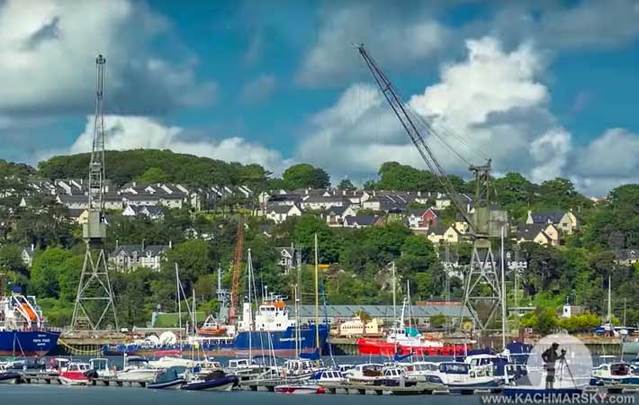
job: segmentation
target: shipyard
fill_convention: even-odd
[[[99,404],[300,403],[300,399],[330,404],[585,403],[634,403],[639,397],[639,120],[627,105],[636,105],[639,40],[637,0],[554,2],[404,2],[374,1],[265,2],[0,0],[0,141],[0,402],[11,404]]]

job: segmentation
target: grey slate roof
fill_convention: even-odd
[[[120,245],[113,251],[112,255],[115,256],[123,253],[129,256],[144,256],[148,255],[153,256],[157,256],[170,249],[168,245],[150,245],[134,244],[132,245]]]
[[[377,221],[379,217],[375,216],[365,215],[361,215],[363,216],[346,216],[344,219],[345,222],[349,224],[356,224],[361,226],[365,226],[374,225]]]
[[[522,239],[527,241],[531,241],[541,232],[549,225],[546,223],[535,223],[533,224],[526,224],[519,228],[517,232],[518,239]]]
[[[555,224],[559,223],[564,215],[564,211],[542,211],[538,212],[532,212],[531,215],[534,224],[543,224],[550,223]]]
[[[357,312],[362,310],[374,318],[393,318],[393,309],[392,305],[354,305],[326,305],[326,308],[320,306],[320,318],[327,316],[331,318],[352,318]],[[440,314],[451,317],[459,316],[462,311],[462,304],[429,304],[427,305],[412,305],[411,310],[414,317],[428,317]],[[299,305],[299,316],[305,318],[310,318],[315,316],[315,309],[314,305]],[[463,316],[470,317],[471,315],[467,308],[463,307]],[[397,312],[399,315],[400,307]]]

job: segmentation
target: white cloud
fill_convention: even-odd
[[[0,80],[3,84],[3,96],[0,100],[0,111],[12,113],[85,112],[90,108],[95,86],[94,59],[98,53],[104,53],[107,59],[106,96],[112,110],[128,112],[166,110],[178,105],[191,105],[210,101],[216,88],[213,83],[196,83],[194,68],[197,61],[187,55],[185,63],[177,63],[153,55],[147,44],[170,32],[169,24],[161,17],[153,13],[142,3],[125,0],[100,0],[77,2],[58,0],[8,0],[0,3]]]
[[[409,103],[413,110],[429,118],[446,142],[467,158],[479,164],[484,154],[494,158],[496,171],[519,170],[537,179],[545,179],[560,174],[570,151],[570,135],[558,125],[547,110],[548,89],[536,79],[543,69],[543,63],[537,52],[527,43],[510,52],[503,51],[497,39],[486,37],[481,39],[467,41],[468,57],[461,62],[444,65],[441,71],[441,81],[426,88],[423,93],[411,97]],[[333,107],[317,114],[312,120],[312,133],[299,147],[298,160],[307,160],[326,166],[336,175],[351,174],[372,175],[384,161],[394,160],[420,167],[425,166],[377,89],[368,84],[355,84],[348,88]],[[465,175],[466,163],[456,158],[441,141],[429,135],[428,143],[447,171]]]
[[[605,195],[611,188],[628,183],[639,183],[639,141],[639,135],[621,128],[614,128],[606,131],[600,136],[587,145],[577,150],[573,156],[571,176],[581,188],[587,190],[594,195]]]
[[[268,99],[275,89],[277,84],[275,76],[266,74],[262,74],[253,80],[246,83],[240,93],[240,100],[244,103],[250,104],[253,103],[258,103]]]
[[[398,8],[375,2],[357,2],[355,3],[337,3],[323,12],[317,40],[305,56],[297,76],[298,81],[305,85],[316,86],[343,79],[361,70],[361,65],[352,47],[353,43],[365,43],[383,59],[396,66],[407,66],[424,59],[443,49],[449,35],[448,30],[431,17],[428,7],[419,6],[418,10],[413,10],[409,13],[403,13]]]
[[[280,171],[285,163],[280,153],[240,137],[230,137],[219,140],[209,139],[192,140],[185,137],[183,129],[175,126],[167,126],[157,120],[142,116],[117,116],[107,115],[105,119],[105,149],[122,150],[142,148],[147,149],[169,149],[178,153],[185,153],[228,161],[235,161],[243,163],[258,163],[273,171]],[[76,140],[70,148],[71,153],[87,152],[91,150],[93,131],[93,117],[89,116],[87,122],[85,130]]]

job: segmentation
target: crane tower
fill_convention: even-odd
[[[446,141],[438,132],[431,123],[415,112],[404,102],[382,70],[361,44],[355,46],[370,71],[382,94],[385,98],[407,134],[431,172],[436,176],[458,213],[469,224],[469,235],[473,243],[473,249],[469,270],[465,277],[464,283],[465,287],[464,302],[476,323],[483,332],[487,329],[502,301],[502,292],[490,239],[499,235],[501,228],[507,221],[506,213],[500,210],[492,209],[490,199],[491,161],[489,160],[483,165],[470,165],[469,170],[473,173],[475,181],[475,189],[472,215],[463,203],[463,197],[457,191],[428,144],[425,135],[429,135],[437,138],[448,146]]]
[[[96,58],[96,96],[92,148],[89,166],[88,200],[87,221],[83,225],[83,237],[86,247],[84,260],[76,297],[71,326],[73,330],[95,330],[104,329],[109,325],[118,328],[117,318],[114,301],[114,296],[109,277],[104,247],[106,238],[106,223],[104,215],[105,167],[104,118],[103,113],[105,65],[107,60],[99,54]]]

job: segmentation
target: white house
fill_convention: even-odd
[[[162,258],[167,251],[171,248],[171,244],[167,245],[142,245],[120,245],[111,253],[110,259],[115,265],[118,270],[125,271],[132,270],[139,267],[144,267],[159,271]]]
[[[302,216],[302,211],[296,204],[288,206],[289,205],[278,205],[267,207],[266,212],[266,217],[272,220],[277,223],[283,222],[288,218],[294,216]]]

